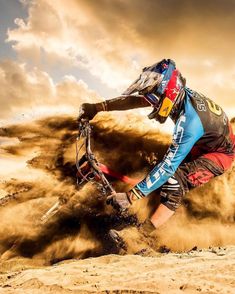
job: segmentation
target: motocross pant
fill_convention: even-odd
[[[211,153],[205,154],[191,161],[187,161],[187,160],[180,165],[173,176],[161,187],[160,195],[161,197],[161,203],[168,207],[171,210],[175,211],[181,204],[184,196],[187,192],[193,188],[200,186],[206,183],[211,179],[222,174],[231,167],[234,157],[233,155],[229,155],[222,153],[214,152],[216,153]]]

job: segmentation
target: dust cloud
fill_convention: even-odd
[[[147,248],[158,251],[165,247],[175,251],[184,251],[196,247],[221,246],[235,244],[235,186],[234,179],[235,169],[234,165],[226,174],[213,180],[206,185],[190,192],[184,200],[184,204],[167,224],[160,229],[150,238],[140,235],[134,225],[145,220],[158,205],[159,198],[157,193],[135,203],[131,209],[129,216],[121,216],[113,209],[107,205],[94,186],[89,183],[79,188],[76,183],[75,146],[77,134],[77,123],[73,118],[66,116],[57,116],[39,120],[25,124],[7,126],[0,129],[0,138],[9,143],[1,145],[1,155],[12,160],[27,159],[27,166],[23,169],[13,173],[15,177],[2,178],[0,182],[0,195],[12,198],[9,202],[0,207],[0,252],[2,258],[19,257],[30,258],[34,260],[42,260],[43,264],[51,264],[68,258],[83,258],[111,253],[118,253],[108,234],[110,229],[122,229],[123,235],[129,247],[129,252],[134,253]],[[154,129],[144,127],[137,116],[128,116],[120,122],[108,113],[97,118],[92,122],[93,130],[92,144],[94,152],[100,161],[116,171],[134,178],[141,179],[152,168],[153,164],[164,156],[170,142],[170,137]],[[59,196],[68,201],[60,212],[43,225],[39,221],[43,214],[57,201]],[[117,192],[128,190],[131,186],[109,178]]]

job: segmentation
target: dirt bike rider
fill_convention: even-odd
[[[157,164],[147,176],[127,193],[117,193],[108,197],[112,202],[114,206],[118,206],[122,209],[126,209],[135,201],[147,196],[156,189],[161,188],[161,203],[151,217],[148,225],[153,229],[157,228],[166,222],[175,212],[180,205],[183,197],[190,189],[201,185],[207,182],[214,177],[222,174],[231,167],[233,161],[235,156],[235,138],[229,121],[222,108],[203,95],[186,87],[186,81],[176,67],[175,62],[167,58],[149,67],[144,68],[138,79],[119,97],[99,103],[93,104],[85,103],[81,105],[79,119],[84,118],[92,119],[99,111],[125,110],[135,108],[153,106],[153,111],[147,116],[151,119],[154,119],[162,124],[165,122],[168,116],[172,119],[175,125],[172,143],[161,162]]]

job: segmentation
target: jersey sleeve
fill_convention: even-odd
[[[154,167],[152,171],[148,174],[146,178],[136,185],[136,187],[145,197],[149,194],[160,187],[174,174],[178,167],[188,154],[191,150],[195,143],[202,137],[204,133],[204,129],[201,121],[197,113],[191,104],[189,100],[187,100],[185,108],[185,113],[180,116],[176,124],[174,131],[172,144],[171,144],[162,161]]]
[[[147,107],[151,106],[146,100],[143,95],[131,95],[127,96],[122,96],[118,97],[108,100],[105,101],[106,109],[107,111],[120,110],[126,110],[138,108]]]

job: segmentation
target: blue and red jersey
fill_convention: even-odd
[[[173,137],[173,141],[163,159],[160,163],[156,165],[149,175],[136,186],[145,196],[162,186],[171,176],[173,176],[179,166],[189,154],[195,157],[202,156],[211,160],[224,171],[230,167],[235,155],[235,138],[228,118],[222,108],[215,103],[210,99],[186,87],[183,106],[176,122]]]

